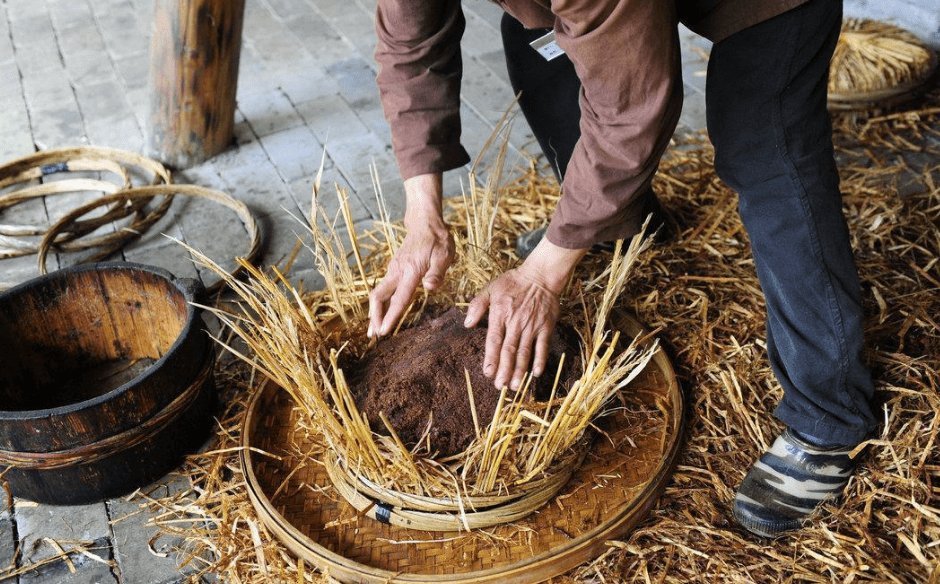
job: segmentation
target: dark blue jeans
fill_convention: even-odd
[[[828,64],[840,30],[842,0],[812,0],[802,6],[740,32],[714,45],[709,60],[706,94],[708,131],[716,152],[716,171],[739,195],[740,214],[751,241],[757,272],[767,304],[767,343],[769,360],[785,394],[774,414],[797,432],[827,443],[853,445],[872,435],[877,423],[872,408],[873,385],[863,357],[863,315],[857,271],[842,210],[838,175],[833,156],[830,120],[826,107]],[[557,153],[570,152],[579,137],[561,124],[562,118],[578,119],[577,78],[566,59],[528,66],[541,58],[528,46],[524,32],[538,37],[507,16],[502,25],[510,79],[517,90],[534,97],[519,103],[541,146],[562,174],[568,160]],[[547,65],[556,73],[548,82],[539,79]],[[530,102],[551,100],[534,108]]]

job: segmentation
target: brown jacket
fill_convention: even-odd
[[[581,81],[581,137],[565,173],[563,193],[548,230],[549,241],[565,248],[581,248],[636,233],[642,220],[634,195],[647,188],[676,125],[681,110],[682,90],[677,25],[680,20],[694,31],[716,42],[738,31],[793,8],[806,0],[543,0],[495,0],[528,28],[554,27],[558,44],[571,60]],[[465,28],[460,0],[378,0],[376,57],[380,70],[377,80],[403,179],[430,172],[444,172],[466,163],[470,159],[460,142],[459,96],[462,67],[459,42]]]

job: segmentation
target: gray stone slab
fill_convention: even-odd
[[[180,563],[185,559],[178,550],[182,542],[180,538],[162,533],[152,522],[157,513],[141,495],[109,500],[107,504],[110,513],[116,559],[120,569],[120,579],[122,583],[145,584],[168,584],[180,582],[187,572],[193,572],[192,568],[181,567]],[[191,489],[191,483],[188,478],[175,474],[170,474],[149,487],[141,490],[152,500],[184,493]]]
[[[29,117],[24,102],[21,97],[5,98],[0,97],[0,125],[4,130],[4,134],[0,139],[0,160],[4,162],[30,154],[34,151],[32,132],[29,121]]]
[[[514,103],[515,96],[510,86],[485,68],[478,61],[472,60],[465,61],[465,71],[467,71],[467,77],[462,84],[461,96],[468,103],[485,119],[494,124],[510,107]]]
[[[102,120],[109,120],[130,115],[131,111],[123,92],[121,85],[110,70],[104,78],[89,84],[75,87],[75,93],[83,118],[86,122]]]
[[[243,43],[248,45],[254,53],[256,53],[265,64],[276,71],[282,71],[286,74],[299,72],[296,68],[297,64],[308,57],[304,44],[281,23],[273,20],[274,31],[257,32],[246,34]]]
[[[85,137],[82,119],[72,88],[67,78],[66,72],[61,68],[44,75],[33,74],[23,75],[23,85],[34,141],[39,149],[45,149],[82,143]]]
[[[104,53],[108,50],[92,15],[74,22],[62,23],[66,26],[56,27],[56,35],[61,52],[66,56],[70,53],[85,51],[99,53]]]
[[[379,179],[383,181],[393,179],[400,176],[389,145],[372,134],[346,136],[342,139],[331,140],[327,142],[326,147],[329,155],[335,162],[338,170],[356,192],[361,194],[372,193],[372,178],[369,165],[374,164],[377,170]]]
[[[71,571],[67,562],[58,560],[20,576],[20,584],[26,584],[54,582],[64,584],[84,584],[89,582],[112,583],[118,582],[111,568],[110,529],[107,512],[104,503],[78,506],[60,506],[38,505],[27,501],[17,500],[15,506],[15,518],[22,554],[21,562],[24,566],[38,563],[60,555],[53,542],[68,554],[75,571]],[[103,563],[76,551],[80,546],[107,563]]]
[[[95,14],[101,34],[104,39],[109,52],[114,58],[121,58],[149,50],[150,26],[152,13],[138,14],[133,4],[128,1],[114,3],[105,7],[96,7]]]
[[[285,25],[291,32],[304,46],[308,54],[321,64],[328,64],[348,59],[355,49],[355,45],[342,35],[318,14],[310,9],[285,21]]]
[[[350,106],[355,111],[365,108],[374,108],[381,107],[375,71],[369,63],[362,59],[350,59],[330,65],[326,69],[327,73],[336,79],[342,97]]]
[[[8,3],[9,11],[10,28],[12,32],[14,46],[19,49],[31,44],[42,42],[54,41],[52,21],[49,13],[42,5],[34,7],[28,7],[21,2]]]
[[[4,501],[0,505],[0,574],[8,567],[12,567],[14,563],[16,555],[16,537],[11,509],[7,507],[6,502],[10,499],[4,484],[0,482],[0,501]]]
[[[219,174],[226,186],[224,190],[230,195],[246,204],[253,213],[259,216],[270,215],[275,213],[280,214],[281,208],[292,209],[296,207],[288,187],[283,183],[272,163],[265,157],[263,162],[249,166],[228,168]],[[249,147],[254,148],[255,142]],[[258,150],[263,150],[257,145]]]
[[[276,133],[261,137],[261,143],[268,156],[285,182],[289,183],[303,177],[315,175],[323,161],[325,169],[332,168],[333,163],[331,158],[323,159],[324,147],[305,124]]]
[[[495,30],[499,30],[503,12],[499,5],[493,2],[482,1],[480,2],[471,2],[464,5],[465,12],[471,12],[485,21]]]
[[[371,59],[374,53],[376,41],[375,35],[374,10],[367,11],[361,6],[355,3],[318,3],[316,7],[327,22],[344,37],[350,40],[357,50],[360,58]]]
[[[10,33],[10,28],[5,11],[0,10],[0,64],[12,63],[14,56],[12,39]]]
[[[302,125],[303,120],[283,91],[275,87],[263,92],[251,93],[240,93],[237,100],[238,108],[257,136],[264,136]]]
[[[57,30],[72,28],[83,28],[87,30],[95,29],[94,18],[90,5],[85,2],[76,2],[73,0],[47,0],[48,10],[54,25]]]
[[[23,91],[21,82],[19,69],[16,63],[11,60],[6,62],[0,62],[0,99],[19,100],[23,100]]]
[[[108,53],[102,50],[84,49],[80,51],[69,52],[64,54],[65,65],[69,78],[76,87],[82,87],[93,86],[114,78],[114,72]]]
[[[286,20],[310,12],[310,6],[303,0],[268,0],[267,3],[270,8],[277,17],[282,20]]]
[[[125,90],[129,90],[141,88],[146,88],[149,81],[150,63],[150,56],[149,51],[146,51],[114,59],[114,66]]]
[[[300,65],[299,72],[278,79],[277,86],[281,88],[295,106],[328,96],[335,96],[339,94],[339,87],[335,79],[326,73],[320,60],[314,56]]]
[[[22,75],[39,76],[55,75],[61,67],[61,59],[58,47],[54,38],[40,38],[34,43],[29,43],[15,48],[17,63]]]
[[[0,260],[0,290],[5,290],[40,276],[35,255],[30,255]]]
[[[328,145],[333,141],[345,136],[368,135],[368,128],[351,107],[338,95],[328,95],[295,104],[295,108],[320,142]]]
[[[115,117],[92,120],[86,120],[85,125],[89,144],[94,145],[120,149],[133,152],[141,152],[145,148],[144,135],[137,118],[134,113],[128,110]]]
[[[283,33],[283,25],[280,21],[269,8],[266,2],[247,1],[245,7],[243,30],[243,40],[248,40],[259,37],[268,37],[275,36]]]
[[[475,57],[493,51],[494,45],[501,48],[502,44],[499,25],[495,26],[480,14],[472,10],[464,10],[467,24],[465,32],[461,42],[461,47],[465,56]]]
[[[46,6],[42,3],[36,2],[29,0],[8,0],[4,3],[8,11],[9,19],[13,21],[30,20],[28,19],[48,17]]]

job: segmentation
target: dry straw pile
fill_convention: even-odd
[[[664,161],[655,186],[679,231],[670,242],[644,252],[623,301],[651,328],[662,327],[661,337],[668,346],[691,402],[687,444],[673,478],[654,513],[625,540],[612,542],[607,553],[558,581],[666,583],[707,582],[820,582],[939,583],[940,575],[940,458],[937,453],[940,430],[940,328],[936,319],[940,273],[940,92],[934,89],[917,109],[860,120],[836,119],[836,138],[845,204],[864,288],[870,362],[876,380],[878,408],[884,421],[880,437],[871,442],[841,504],[830,504],[806,530],[773,542],[753,538],[731,520],[732,493],[751,463],[781,429],[770,413],[781,395],[764,355],[764,307],[744,231],[736,212],[736,197],[714,174],[711,149],[701,136],[674,145]],[[261,525],[249,501],[237,461],[238,413],[258,381],[246,367],[231,362],[219,377],[226,391],[216,450],[190,458],[186,468],[194,483],[193,491],[152,503],[165,511],[160,522],[165,529],[187,538],[186,554],[196,567],[232,583],[323,582],[327,579],[293,558]],[[515,199],[524,213],[511,219],[527,226],[543,221],[554,198],[554,185],[533,173],[501,190],[504,200]],[[594,273],[605,260],[601,255],[584,265],[585,273]]]

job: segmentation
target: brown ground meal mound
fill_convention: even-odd
[[[378,414],[383,411],[405,445],[412,447],[421,440],[432,420],[428,437],[431,453],[443,456],[462,452],[476,435],[464,370],[469,372],[479,424],[483,427],[491,420],[499,398],[499,392],[482,372],[486,337],[485,322],[469,330],[463,326],[464,314],[457,308],[429,307],[417,324],[381,341],[360,359],[342,365],[359,409],[368,419],[375,431],[386,432]],[[561,354],[566,354],[560,385],[562,395],[581,374],[580,340],[571,326],[558,326],[552,337],[546,373],[533,382],[535,399],[548,400]]]

